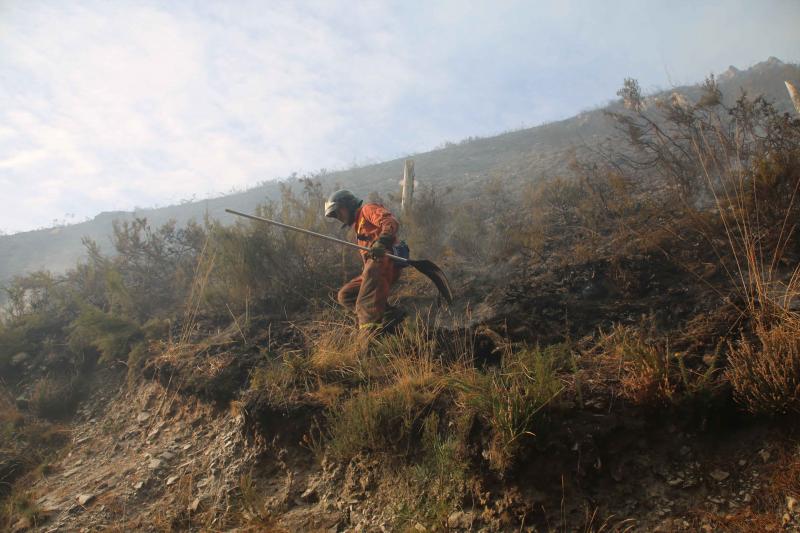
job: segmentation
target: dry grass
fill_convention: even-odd
[[[334,322],[316,324],[313,332],[307,332],[307,341],[310,346],[308,355],[310,369],[324,379],[358,383],[368,380],[370,376],[370,370],[368,362],[369,356],[370,339],[350,323]]]
[[[631,403],[638,406],[659,408],[678,405],[687,405],[691,402],[710,402],[724,389],[724,376],[719,367],[719,345],[715,352],[706,355],[701,359],[698,354],[673,351],[668,339],[644,327],[616,324],[607,332],[601,331],[597,340],[589,343],[583,354],[593,363],[588,370],[596,381],[603,383],[603,387]]]
[[[709,190],[713,195],[717,213],[725,235],[733,267],[722,264],[744,303],[743,313],[748,317],[757,342],[745,336],[738,344],[730,344],[728,378],[733,386],[735,398],[752,413],[771,414],[800,413],[800,314],[792,309],[800,296],[800,265],[793,266],[787,252],[797,240],[797,205],[800,180],[796,139],[793,151],[788,144],[779,151],[766,151],[748,155],[748,146],[743,143],[752,133],[737,123],[733,143],[714,142],[725,137],[721,128],[697,135],[694,148]]]
[[[331,333],[325,340],[314,343],[310,357],[310,371],[316,376],[317,388],[312,394],[327,398],[326,404],[330,406],[327,427],[327,447],[334,455],[346,459],[364,451],[406,457],[420,454],[422,463],[436,471],[434,464],[444,462],[444,453],[465,446],[464,422],[477,417],[490,429],[491,437],[484,455],[495,470],[503,473],[516,461],[527,440],[534,436],[541,410],[566,388],[560,376],[572,354],[561,346],[544,349],[515,346],[502,341],[503,362],[500,368],[484,373],[475,368],[473,358],[474,333],[465,328],[462,334],[451,336],[444,343],[426,321],[418,317],[396,334],[370,340],[366,346],[352,343],[352,332]],[[358,380],[343,381],[341,377],[358,375]]]
[[[647,340],[639,328],[617,324],[608,332],[601,332],[598,345],[604,365],[609,373],[616,376],[620,396],[637,405],[661,405],[671,403],[676,395],[676,377],[673,368],[675,364],[674,355],[668,350],[668,346]]]
[[[425,416],[429,413],[434,401],[442,390],[442,381],[434,375],[406,376],[398,380],[394,384],[376,389],[363,389],[358,391],[330,415],[329,422],[330,440],[327,447],[335,456],[346,459],[351,457],[362,451],[395,455],[407,455],[414,447],[419,436]]]
[[[22,491],[12,493],[0,506],[0,527],[7,531],[11,531],[17,524],[26,524],[26,529],[38,526],[44,522],[44,518],[39,507],[36,504],[31,494]]]

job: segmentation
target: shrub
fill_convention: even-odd
[[[140,327],[132,320],[106,313],[93,306],[85,305],[80,315],[70,326],[69,344],[73,352],[82,352],[91,346],[100,352],[100,361],[107,362],[127,361],[129,353],[134,346],[143,339],[143,333]]]
[[[359,262],[358,254],[351,252],[343,253],[340,249],[321,240],[256,221],[231,226],[211,225],[208,245],[216,258],[215,270],[209,280],[206,300],[210,314],[230,307],[234,313],[243,313],[251,304],[257,311],[268,312],[303,309],[309,307],[315,300],[327,297],[341,281],[343,268],[351,269]],[[302,192],[298,195],[289,187],[283,187],[281,201],[264,204],[257,211],[257,215],[321,233],[329,233],[330,229],[321,214],[326,196],[318,182],[305,179]]]
[[[758,341],[741,340],[737,345],[730,345],[728,377],[732,385],[735,399],[752,412],[771,415],[782,414],[800,414],[800,329],[797,321],[785,321],[769,327],[760,325],[757,330]]]
[[[420,254],[430,258],[436,258],[440,256],[444,248],[447,224],[450,217],[444,198],[449,194],[450,190],[440,191],[433,187],[420,187],[420,191],[415,191],[413,209],[409,216],[403,219],[403,231],[414,255]]]
[[[69,378],[65,377],[61,378],[45,377],[38,380],[33,386],[30,401],[30,407],[33,413],[38,417],[50,420],[58,420],[70,416],[74,411],[84,391],[84,382],[79,376]]]

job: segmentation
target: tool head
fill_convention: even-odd
[[[448,281],[443,271],[431,261],[422,259],[424,260],[409,260],[406,262],[431,280],[437,288],[440,294],[448,304],[452,304],[453,294]]]

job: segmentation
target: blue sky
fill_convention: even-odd
[[[566,117],[609,101],[625,77],[636,77],[646,90],[699,81],[710,72],[722,72],[731,64],[743,69],[770,56],[793,62],[800,61],[800,1],[724,1],[435,1],[417,2],[173,1],[165,2],[0,0],[0,230],[8,233],[48,226],[55,220],[79,221],[103,211],[165,205],[194,197],[198,199],[254,185],[261,181],[325,168],[340,169],[401,156],[474,135],[484,136]]]

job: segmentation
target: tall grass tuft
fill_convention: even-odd
[[[500,472],[505,472],[514,464],[525,441],[535,436],[540,412],[565,389],[564,385],[558,376],[561,363],[553,350],[534,348],[524,348],[515,352],[509,347],[504,355],[501,369],[485,374],[470,371],[456,378],[456,386],[460,393],[459,402],[466,408],[472,410],[485,421],[491,431],[489,446],[484,454],[492,468]]]

